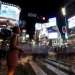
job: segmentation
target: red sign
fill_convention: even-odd
[[[63,26],[62,28],[62,32],[65,33],[67,32],[67,30],[66,26]]]

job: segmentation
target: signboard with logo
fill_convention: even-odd
[[[68,27],[71,28],[75,27],[75,16],[74,16],[68,19]]]
[[[56,26],[57,25],[56,22],[56,17],[52,17],[54,18],[50,18],[49,21],[49,26]]]
[[[66,26],[63,26],[62,28],[62,32],[65,33],[67,32]]]
[[[28,17],[35,17],[38,16],[34,13],[28,13]]]
[[[16,20],[19,20],[20,10],[16,7],[3,4],[1,4],[0,17],[8,18]]]

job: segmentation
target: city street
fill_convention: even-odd
[[[21,0],[0,0],[0,75],[5,75],[9,74],[10,75],[14,73],[14,75],[75,75],[75,0],[50,0],[52,1],[43,0],[39,1],[39,0],[32,1],[32,0],[27,1]],[[14,71],[15,69],[15,73]]]
[[[43,58],[39,59],[38,59],[35,61],[32,60],[27,62],[25,61],[28,59],[22,58],[19,60],[19,64],[15,73],[15,75],[75,75],[75,69],[70,69],[69,65],[71,65],[65,60],[59,60],[59,63],[58,60],[50,58],[49,56],[48,58],[47,58],[43,60],[41,59]],[[7,70],[6,61],[4,60],[5,61],[1,61],[0,64],[0,75],[7,75]],[[5,67],[2,67],[2,63],[3,65]],[[26,57],[29,58],[31,57]]]

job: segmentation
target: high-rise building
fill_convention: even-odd
[[[66,11],[65,20],[66,18],[66,23],[68,34],[68,39],[70,40],[74,40],[75,36],[75,0],[64,0],[64,7],[66,8],[65,13]]]

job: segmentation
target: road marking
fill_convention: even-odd
[[[32,62],[29,62],[33,69],[36,74],[37,75],[47,75],[35,62],[31,61]]]
[[[45,59],[47,61],[51,63],[61,67],[67,69],[65,70],[69,70],[69,67],[63,65],[52,61]]]
[[[58,60],[50,58],[47,58],[55,61],[59,61],[60,63],[64,63],[68,65],[70,65],[70,63],[65,62]],[[60,64],[59,66],[68,70],[70,70],[70,67],[65,66]],[[75,69],[71,69],[73,73],[74,72],[75,74]],[[57,63],[56,65],[58,65]],[[49,59],[49,61],[50,61],[50,60]],[[53,63],[53,62],[52,61],[52,63]]]
[[[68,75],[68,74],[60,70],[59,70],[56,68],[46,63],[42,64],[47,67],[47,68],[51,70],[58,75]]]

